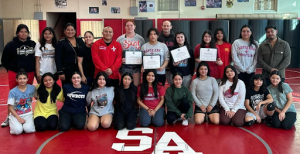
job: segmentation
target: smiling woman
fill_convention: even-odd
[[[70,83],[71,76],[74,71],[78,71],[77,58],[77,53],[79,48],[85,45],[81,38],[76,38],[75,36],[76,32],[75,25],[71,23],[67,23],[64,30],[65,38],[59,41],[56,46],[55,59],[57,70],[59,77],[63,84]]]

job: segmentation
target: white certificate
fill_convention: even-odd
[[[215,48],[200,48],[200,58],[199,56],[200,61],[216,61],[217,57],[217,49]]]
[[[140,51],[127,51],[126,50],[125,55],[126,61],[125,59],[125,64],[138,65],[142,64],[142,52]]]
[[[174,62],[177,62],[190,58],[190,55],[188,50],[186,46],[182,46],[184,47],[176,48],[178,49],[171,50],[171,54],[173,58]]]
[[[151,55],[153,56],[144,55],[143,58],[143,68],[146,69],[157,69],[161,67],[160,62],[160,55]]]

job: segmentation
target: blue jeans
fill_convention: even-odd
[[[155,127],[159,127],[163,125],[164,123],[164,108],[161,108],[156,112],[154,117],[149,116],[148,111],[145,109],[141,107],[140,106],[140,110],[139,117],[140,124],[142,127],[146,127],[148,126],[152,123]]]

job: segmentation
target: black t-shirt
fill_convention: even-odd
[[[266,92],[262,92],[262,90],[258,91],[256,91],[252,89],[253,90],[247,90],[246,95],[246,99],[249,99],[249,103],[252,109],[255,110],[257,106],[258,103],[267,99],[267,94],[268,96],[269,92],[267,89]]]
[[[91,49],[86,46],[83,46],[79,48],[77,55],[79,57],[83,57],[82,67],[83,69],[84,74],[86,77],[90,77],[93,78],[94,76],[95,67],[92,60]]]

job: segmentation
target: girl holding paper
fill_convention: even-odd
[[[122,54],[122,64],[119,70],[121,74],[125,74],[123,73],[128,72],[132,74],[134,79],[134,85],[137,86],[140,84],[141,74],[140,75],[140,70],[141,66],[139,65],[129,65],[125,64],[126,59],[125,58],[125,52],[128,51],[140,51],[141,47],[145,42],[144,38],[135,32],[136,25],[133,19],[129,19],[125,21],[125,27],[126,33],[118,37],[116,41],[120,43],[122,46],[123,51]]]
[[[239,39],[235,40],[233,44],[232,45],[232,58],[234,65],[234,66],[237,70],[239,80],[240,79],[245,82],[246,87],[248,87],[250,80],[250,79],[255,73],[255,69],[257,61],[257,57],[258,45],[257,41],[255,41],[252,34],[252,30],[251,26],[247,25],[243,25],[241,29]]]
[[[201,44],[198,44],[195,48],[194,52],[195,60],[198,64],[199,63],[201,62],[200,57],[200,49],[203,48],[216,48],[217,50],[217,56],[216,61],[207,61],[209,67],[211,71],[211,77],[213,77],[217,79],[217,81],[221,79],[222,75],[219,70],[219,66],[224,64],[220,58],[220,51],[218,47],[217,47],[213,38],[212,32],[209,30],[208,30],[203,33],[202,38]]]
[[[158,82],[161,82],[164,87],[164,85],[166,80],[165,71],[165,67],[168,65],[169,61],[169,57],[170,57],[168,47],[163,43],[157,41],[159,34],[158,30],[155,28],[150,28],[147,32],[147,37],[149,38],[149,42],[145,43],[141,48],[143,55],[151,55],[149,56],[156,55],[160,55],[160,59],[161,67],[157,69],[157,78]],[[142,70],[143,72],[143,67]]]
[[[175,34],[175,37],[176,39],[174,43],[174,47],[175,51],[176,49],[181,47],[186,46],[190,56],[190,58],[181,61],[175,62],[171,53],[170,55],[172,58],[170,58],[171,65],[172,64],[170,69],[173,75],[175,72],[179,72],[182,74],[183,78],[182,85],[187,88],[189,88],[191,82],[191,78],[194,73],[194,65],[195,67],[194,55],[193,51],[188,42],[185,33],[180,31]],[[172,84],[171,82],[170,84]]]

